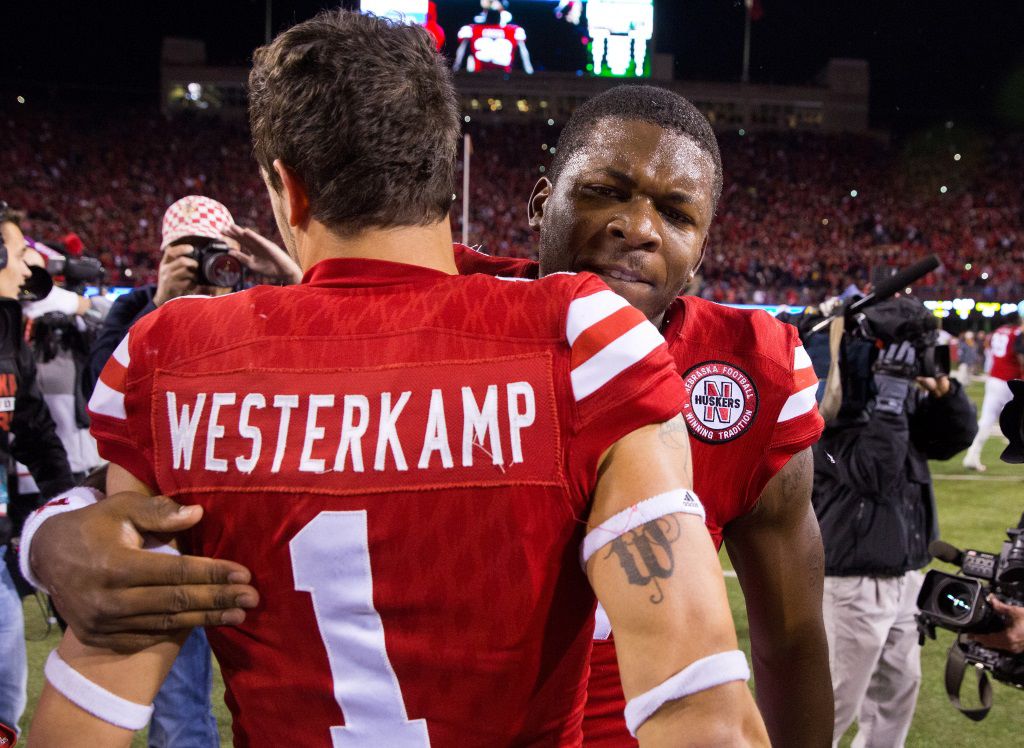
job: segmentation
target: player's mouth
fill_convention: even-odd
[[[654,284],[641,275],[641,274],[621,266],[594,268],[594,272],[607,282],[610,281],[615,281],[619,283],[638,284],[649,286]]]

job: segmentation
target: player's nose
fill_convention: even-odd
[[[646,198],[636,198],[623,204],[622,208],[609,222],[607,226],[608,233],[631,249],[642,249],[648,251],[656,251],[661,245],[661,238],[656,208]]]

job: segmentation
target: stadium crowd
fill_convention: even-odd
[[[919,290],[945,298],[964,297],[1005,301],[1024,297],[1024,198],[1003,175],[1024,170],[1024,139],[1017,137],[981,138],[965,131],[942,129],[915,141],[891,143],[869,137],[805,134],[721,134],[726,185],[709,241],[709,258],[697,293],[712,300],[733,303],[809,303],[838,292],[879,264],[904,265],[936,252],[945,266],[919,284]],[[173,120],[139,110],[78,112],[73,117],[19,109],[0,120],[0,131],[10,147],[0,153],[0,195],[28,211],[27,233],[45,241],[75,231],[109,269],[110,283],[134,285],[155,279],[160,217],[165,206],[184,193],[207,194],[230,206],[240,223],[273,237],[273,219],[263,207],[263,188],[252,166],[248,134],[243,125],[205,120]],[[470,241],[497,255],[536,258],[535,242],[527,224],[524,196],[549,163],[559,127],[545,124],[483,124],[473,121],[465,127],[472,137]],[[462,235],[462,194],[452,207],[454,235]]]

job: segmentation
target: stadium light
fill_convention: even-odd
[[[549,145],[545,143],[541,145],[541,149],[543,150],[547,150],[549,146],[547,146]]]
[[[823,226],[824,224],[826,227],[829,223],[829,219],[825,218],[823,218],[821,222]]]
[[[971,270],[972,268],[972,264],[970,263],[966,263],[964,267],[966,271],[967,270]]]
[[[555,124],[555,120],[550,118],[546,121],[549,126],[553,126]]]
[[[746,133],[745,129],[741,128],[738,132],[739,136],[743,137]]]
[[[24,104],[26,100],[25,99],[24,97],[19,95],[18,97],[17,95],[17,102],[20,104]]]
[[[943,186],[941,186],[939,191],[940,191],[941,194],[946,194],[947,190],[947,188],[944,184]]]
[[[850,196],[854,198],[856,198],[858,195],[858,191],[855,189],[850,191]]]
[[[464,121],[467,123],[471,122],[471,118],[468,114],[464,117]]]
[[[960,161],[961,159],[961,154],[959,153],[955,153],[953,157],[954,161]]]
[[[989,278],[989,274],[987,272],[983,272],[981,275],[982,280],[986,280]]]

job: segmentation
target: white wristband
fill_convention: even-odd
[[[114,726],[128,730],[138,730],[147,726],[153,711],[153,706],[138,704],[118,696],[93,682],[67,664],[55,648],[50,654],[45,665],[44,673],[51,686],[74,704],[90,714]]]
[[[581,549],[581,563],[584,567],[591,556],[599,549],[621,536],[642,525],[672,513],[686,513],[695,515],[705,520],[705,511],[697,495],[690,490],[678,489],[648,498],[621,511],[606,520],[600,525],[594,528],[585,536]]]
[[[733,681],[747,681],[751,674],[744,654],[738,650],[714,654],[697,660],[672,677],[645,693],[631,699],[626,705],[624,714],[627,727],[631,735],[635,737],[640,726],[666,702],[682,698],[707,689]]]
[[[23,577],[36,588],[48,594],[50,593],[38,580],[33,574],[29,564],[31,543],[36,532],[47,519],[62,513],[75,510],[89,506],[103,498],[104,494],[97,490],[82,486],[72,488],[56,497],[45,505],[31,514],[26,521],[22,530],[19,551],[19,568]]]

